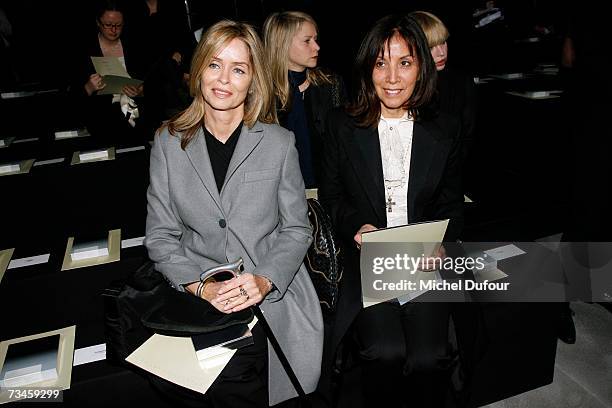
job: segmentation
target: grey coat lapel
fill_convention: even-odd
[[[197,132],[195,137],[189,144],[185,150],[188,157],[202,182],[204,187],[208,192],[219,209],[222,210],[220,197],[214,176],[202,128],[200,128]]]
[[[221,194],[222,196],[226,186],[238,168],[246,159],[260,142],[264,134],[262,125],[258,122],[256,122],[253,127],[249,129],[246,125],[243,125],[241,133],[228,167],[224,183],[221,190]]]

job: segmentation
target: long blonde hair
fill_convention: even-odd
[[[289,67],[289,51],[294,37],[301,27],[304,22],[310,22],[318,33],[318,26],[312,17],[304,12],[296,11],[286,11],[271,14],[265,21],[263,27],[263,32],[266,54],[269,64],[274,86],[274,92],[279,103],[279,108],[283,110],[288,109],[291,102],[290,97],[291,94],[288,77]],[[331,79],[318,68],[307,69],[307,79],[311,84],[316,86],[331,83]]]
[[[181,146],[183,150],[195,136],[205,118],[205,103],[201,88],[201,81],[203,73],[216,55],[233,40],[237,38],[243,41],[249,49],[250,57],[253,73],[253,77],[249,92],[245,101],[244,124],[250,128],[259,120],[264,123],[277,123],[273,89],[269,72],[265,68],[265,55],[262,43],[253,27],[249,24],[227,20],[222,20],[209,28],[203,36],[194,53],[191,66],[190,92],[194,100],[189,107],[170,119],[167,125],[170,134],[176,136],[180,134],[181,138]]]

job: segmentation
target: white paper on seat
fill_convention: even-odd
[[[98,240],[100,241],[89,242],[73,246],[71,251],[70,256],[73,261],[105,256],[109,256],[108,239]]]
[[[85,137],[90,136],[90,134],[86,128],[82,128],[80,129],[74,129],[68,130],[58,131],[54,132],[55,140],[60,140],[81,137]]]
[[[99,159],[108,159],[109,155],[108,156],[108,151],[109,150],[105,149],[104,150],[89,152],[80,153],[79,156],[79,160],[81,161],[85,161]]]
[[[12,344],[20,343],[58,334],[60,335],[59,346],[56,353],[56,377],[53,379],[47,379],[43,378],[34,384],[30,384],[31,387],[40,388],[51,388],[61,390],[65,390],[70,388],[71,380],[75,333],[76,326],[71,326],[65,328],[9,340],[0,341],[0,368],[4,365],[7,354],[8,347]],[[0,404],[15,400],[11,396],[6,388],[0,388]],[[42,376],[48,375],[40,373]]]
[[[143,236],[141,237],[126,239],[121,241],[121,248],[123,249],[143,245],[143,242],[145,237]]]
[[[7,269],[13,269],[45,263],[49,262],[50,255],[49,253],[45,254],[16,259],[12,260],[9,264]]]
[[[36,137],[33,137],[31,138],[17,139],[12,142],[16,144],[22,143],[25,143],[30,142],[37,141],[40,139]]]
[[[16,172],[20,171],[20,166],[19,164],[11,163],[12,164],[8,164],[0,165],[0,174]]]
[[[34,163],[34,166],[40,166],[52,164],[60,163],[65,161],[65,158],[61,157],[63,158],[50,159],[48,160],[38,161]]]
[[[20,366],[19,368],[6,370],[4,377],[0,379],[0,387],[7,388],[12,388],[21,387],[47,380],[55,380],[58,378],[57,367],[57,361],[58,349],[50,352],[35,354],[37,355],[25,357],[14,363],[21,365],[25,364],[25,366]]]
[[[525,254],[525,252],[516,246],[512,244],[507,245],[503,246],[484,251],[488,255],[498,261],[508,258],[520,255]]]
[[[105,360],[106,358],[106,343],[100,344],[83,348],[77,349],[74,352],[73,366],[76,366],[93,362]]]
[[[143,150],[145,149],[145,146],[134,146],[136,147],[131,147],[127,148],[117,149],[116,152],[117,154]]]

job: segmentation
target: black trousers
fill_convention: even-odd
[[[354,332],[362,368],[362,388],[366,407],[381,406],[382,402],[397,407],[443,407],[450,392],[450,375],[454,360],[449,345],[448,334],[450,307],[447,303],[409,303],[402,305],[396,302],[387,302],[362,310],[355,321]]]

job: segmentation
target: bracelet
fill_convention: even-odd
[[[199,298],[202,298],[202,293],[204,286],[204,282],[199,282],[198,286],[195,292],[195,296]]]
[[[205,288],[205,285],[208,283],[218,282],[213,278],[215,277],[210,277],[204,281],[200,281],[197,288],[195,292],[195,296],[202,298],[202,294]]]

